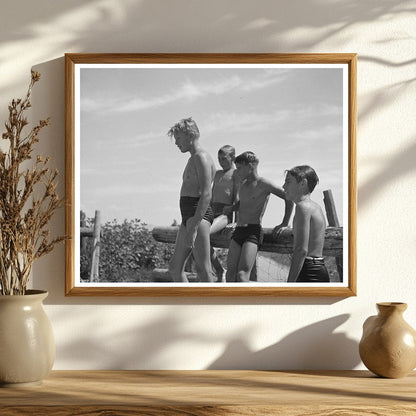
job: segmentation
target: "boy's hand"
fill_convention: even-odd
[[[225,228],[225,230],[233,230],[235,229],[237,224],[235,222],[233,223],[228,223]]]
[[[272,234],[274,240],[277,240],[281,233],[284,229],[288,228],[288,226],[287,225],[282,223],[283,224],[281,224],[277,226],[273,229]]]

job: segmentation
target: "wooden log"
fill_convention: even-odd
[[[90,282],[94,282],[98,281],[99,273],[99,267],[100,245],[100,234],[101,220],[100,211],[95,211],[95,215],[93,233],[93,238],[92,259],[91,263]]]
[[[324,203],[326,211],[328,221],[328,225],[332,227],[339,227],[339,222],[338,218],[335,204],[331,190],[326,190],[323,192],[324,196]],[[342,252],[340,255],[335,257],[336,264],[340,280],[342,283],[343,275],[343,257]]]
[[[334,199],[331,190],[325,190],[324,192],[323,190],[324,198],[324,203],[326,211],[329,226],[335,227],[339,227],[339,222],[336,210]]]
[[[87,249],[87,241],[86,236],[81,233],[81,255],[86,255]],[[81,211],[80,214],[80,225],[81,229],[84,228],[86,228],[86,216],[85,212]]]
[[[93,237],[93,228],[89,227],[85,227],[81,226],[80,229],[80,233],[81,239],[82,241],[84,237]]]
[[[94,228],[92,227],[80,227],[80,233],[81,239],[84,237],[93,237]],[[102,229],[100,229],[100,237],[102,237]]]
[[[291,254],[293,250],[293,230],[290,228],[283,228],[278,236],[275,240],[272,234],[273,228],[264,228],[264,237],[262,245],[260,247],[260,251],[269,252],[273,252],[283,254]],[[342,255],[343,247],[343,227],[327,227],[325,236],[324,256],[338,256]],[[153,228],[152,233],[154,239],[159,242],[174,244],[179,227],[174,226],[170,227],[157,227]],[[211,246],[221,248],[228,248],[233,230],[231,229],[225,229],[218,233],[211,235]]]

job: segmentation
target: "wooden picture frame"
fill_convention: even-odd
[[[322,296],[346,297],[356,295],[356,54],[335,53],[331,54],[73,54],[65,54],[66,110],[66,234],[71,237],[66,241],[66,275],[65,294],[69,296]],[[179,199],[179,189],[169,183],[180,178],[186,161],[165,134],[170,127],[180,119],[193,116],[210,147],[211,156],[216,160],[213,146],[233,141],[238,154],[248,150],[261,152],[259,170],[267,168],[278,185],[283,185],[285,170],[296,164],[311,164],[316,160],[321,167],[320,184],[325,192],[325,202],[314,192],[311,197],[323,205],[331,228],[327,228],[324,255],[332,254],[340,277],[338,282],[310,284],[274,282],[276,272],[257,271],[257,281],[249,283],[174,283],[151,277],[142,282],[111,282],[100,275],[104,244],[100,237],[107,228],[100,230],[100,225],[111,222],[111,210],[131,210],[147,209],[146,213],[162,215],[161,205],[166,211],[166,222],[155,224],[149,232],[164,245],[174,241],[176,218],[180,217],[177,201],[165,203],[165,195],[175,193],[175,199]],[[276,240],[272,236],[270,224],[266,224],[261,251],[287,253],[292,251],[293,235],[291,229],[284,229]],[[227,230],[211,236],[211,245],[226,248],[232,231]],[[126,263],[119,264],[120,270],[125,270],[128,261],[133,264],[125,276],[134,276],[135,259],[143,253],[135,250],[124,255]],[[126,227],[142,230],[155,220],[149,217],[126,221]],[[131,182],[131,177],[143,175],[147,173],[149,187]],[[114,235],[111,244],[115,244],[121,259],[123,246]],[[270,208],[270,200],[266,212],[273,211],[276,226],[280,220],[277,208]],[[84,224],[81,212],[85,205],[90,211],[85,214],[92,224]],[[269,267],[278,267],[273,254],[265,255],[270,261]],[[89,246],[87,261],[81,247],[82,243]],[[172,208],[176,211],[174,225],[170,227]],[[149,276],[160,273],[159,268],[152,263],[158,271],[150,270]],[[158,262],[162,256],[159,252],[152,260]],[[172,245],[158,246],[158,250],[168,249]],[[170,170],[158,172],[166,164]],[[257,108],[253,93],[262,107]],[[336,194],[335,211],[332,190]],[[336,211],[343,211],[338,220]],[[182,161],[173,163],[179,156]]]

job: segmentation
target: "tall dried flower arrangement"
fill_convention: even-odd
[[[50,252],[58,242],[66,238],[61,236],[51,239],[49,231],[45,228],[57,208],[63,205],[63,199],[59,198],[56,192],[56,178],[59,172],[48,167],[49,157],[44,158],[38,155],[32,165],[28,168],[35,144],[39,141],[38,137],[40,130],[50,123],[50,119],[42,120],[25,135],[24,130],[29,123],[24,113],[31,106],[30,99],[33,86],[41,78],[38,72],[32,71],[30,84],[25,98],[13,100],[9,106],[9,116],[5,125],[6,131],[2,136],[8,146],[8,150],[0,152],[0,295],[24,295],[27,287],[33,262],[40,257]]]

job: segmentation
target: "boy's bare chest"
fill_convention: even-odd
[[[257,202],[264,201],[267,195],[263,188],[257,184],[253,184],[249,183],[251,184],[244,184],[241,186],[239,195],[240,197],[240,203],[251,203]]]
[[[184,182],[188,182],[197,181],[197,171],[195,165],[192,160],[193,159],[189,159],[183,173],[183,180]]]
[[[233,184],[233,172],[227,172],[221,174],[217,176],[217,178],[216,185],[220,187],[228,187]]]

